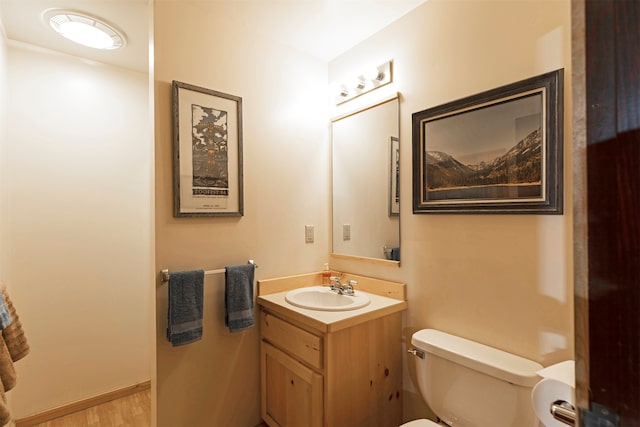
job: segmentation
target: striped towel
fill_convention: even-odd
[[[3,296],[1,292],[0,295],[0,329],[4,329],[9,326],[12,322],[13,320],[5,302],[4,294]]]

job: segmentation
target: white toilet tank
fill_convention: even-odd
[[[448,425],[466,427],[532,427],[538,425],[531,402],[532,387],[541,379],[536,372],[543,368],[539,363],[475,342],[432,329],[424,329],[413,334],[411,343],[414,347],[424,353],[424,358],[416,357],[416,372],[422,396],[438,417]]]

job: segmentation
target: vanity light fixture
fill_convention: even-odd
[[[361,74],[353,77],[349,83],[337,84],[338,89],[334,99],[337,106],[341,104],[392,82],[392,62],[388,61],[382,64],[365,71]]]
[[[126,39],[123,33],[111,25],[96,17],[91,16],[82,12],[68,10],[54,9],[46,12],[43,16],[44,21],[54,30],[61,35],[66,38],[82,45],[97,49],[109,50],[121,48],[126,45]]]

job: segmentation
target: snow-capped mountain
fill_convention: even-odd
[[[541,182],[542,137],[541,129],[537,129],[520,141],[506,153],[489,162],[483,162],[473,165],[464,165],[449,154],[439,151],[427,151],[425,155],[426,173],[426,184],[429,189],[485,185],[532,183]]]

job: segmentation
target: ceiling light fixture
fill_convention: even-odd
[[[126,45],[126,39],[123,33],[100,19],[81,12],[57,9],[48,11],[43,15],[44,21],[63,37],[82,45],[97,49],[109,50],[121,48]]]
[[[359,75],[354,77],[347,83],[335,85],[338,89],[334,99],[337,106],[341,104],[392,82],[392,62],[388,61],[376,67],[373,67]]]

